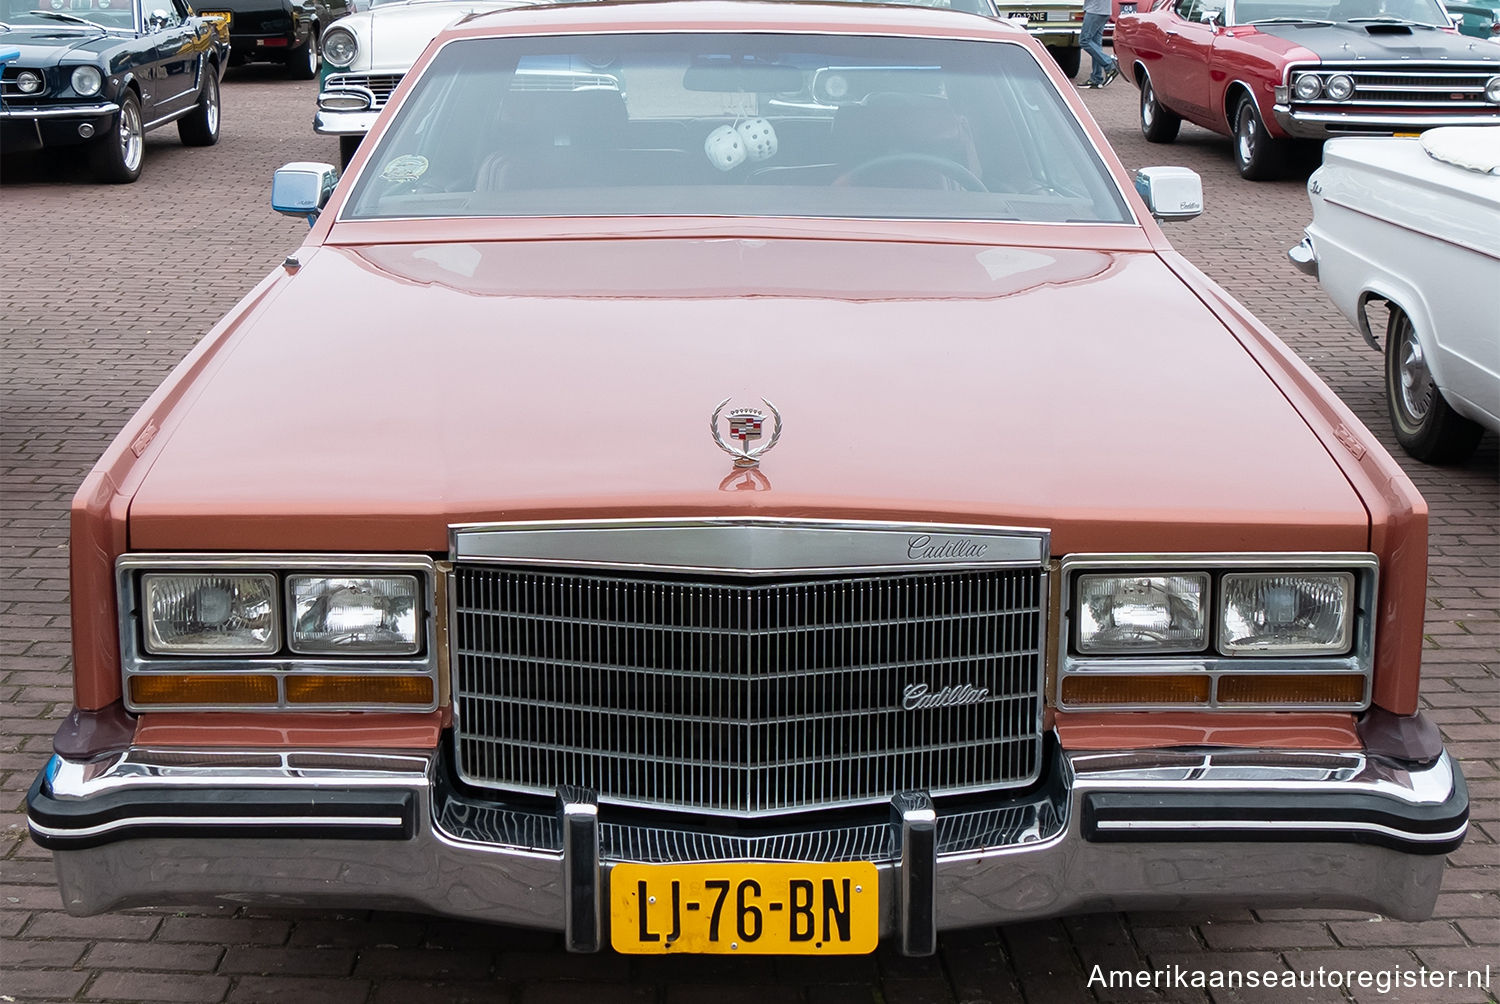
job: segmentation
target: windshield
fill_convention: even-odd
[[[93,26],[116,30],[133,30],[135,26],[133,4],[128,0],[0,0],[0,21],[13,26],[25,25],[85,28]]]
[[[1234,5],[1234,23],[1243,24],[1260,21],[1309,21],[1342,22],[1366,20],[1394,20],[1445,28],[1449,26],[1449,21],[1437,0],[1331,0],[1238,0]]]
[[[400,110],[359,177],[344,218],[676,215],[1010,220],[1034,222],[1130,222],[1130,215],[1110,175],[1074,117],[1031,54],[1019,44],[917,38],[754,34],[629,34],[460,40],[443,48]]]

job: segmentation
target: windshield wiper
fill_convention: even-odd
[[[97,23],[62,12],[39,10],[30,10],[27,14],[37,16],[48,17],[67,22],[80,24],[100,30],[105,31],[103,27]]]
[[[1240,23],[1248,25],[1273,24],[1305,24],[1325,26],[1331,25],[1335,22],[1329,20],[1288,16],[1284,16],[1246,21]]]

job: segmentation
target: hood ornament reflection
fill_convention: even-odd
[[[739,444],[737,448],[727,443],[722,432],[720,418],[731,398],[725,398],[716,406],[710,421],[710,429],[715,442],[719,447],[734,458],[734,465],[738,468],[755,468],[759,463],[760,457],[776,445],[782,433],[782,418],[776,407],[764,398],[762,400],[774,421],[771,437],[762,447],[751,449],[752,441],[762,438],[766,413],[754,408],[735,408],[728,413],[728,436]]]

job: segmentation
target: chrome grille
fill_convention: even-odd
[[[1295,106],[1322,110],[1386,108],[1406,108],[1414,110],[1433,110],[1482,109],[1494,112],[1500,118],[1500,107],[1486,101],[1484,92],[1487,81],[1500,71],[1500,62],[1463,66],[1436,64],[1403,64],[1398,68],[1372,68],[1365,64],[1330,62],[1300,69],[1315,69],[1325,80],[1332,75],[1348,75],[1356,86],[1350,100],[1334,101],[1326,98],[1310,101],[1295,100]]]
[[[374,97],[371,108],[382,109],[403,78],[403,74],[385,74],[341,73],[329,75],[323,86],[324,90],[344,88],[361,88],[369,91]]]
[[[493,788],[549,792],[564,783],[592,788],[605,801],[746,814],[885,800],[898,791],[952,792],[1024,785],[1039,773],[1043,573],[1040,568],[931,571],[772,580],[694,579],[460,565],[453,572],[454,680],[459,773],[469,783]],[[903,694],[912,686],[988,689],[983,702],[906,709]]]

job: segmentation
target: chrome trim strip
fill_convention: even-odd
[[[29,119],[91,117],[116,114],[119,110],[119,105],[111,102],[88,106],[50,107],[39,107],[33,108],[12,106],[0,109],[0,119]]]
[[[457,524],[450,527],[450,556],[453,561],[763,576],[854,571],[892,571],[1045,566],[1049,552],[1049,530],[969,525],[740,517],[706,517],[695,519],[592,520],[474,524]]]
[[[65,828],[51,827],[28,821],[29,830],[42,836],[77,839],[145,827],[180,827],[187,830],[199,827],[215,827],[304,826],[312,828],[335,826],[354,826],[376,828],[402,828],[406,821],[400,817],[338,816],[310,817],[296,817],[269,815],[245,816],[203,816],[164,815],[160,816],[136,816],[83,828]]]
[[[170,710],[175,711],[228,710],[254,712],[373,710],[420,713],[435,710],[442,701],[442,680],[437,658],[437,627],[445,615],[436,605],[436,563],[428,556],[407,554],[379,555],[335,553],[129,553],[116,559],[116,591],[122,670],[122,689],[128,711]],[[337,576],[385,572],[415,574],[421,579],[425,619],[422,652],[414,657],[370,655],[303,655],[291,652],[284,641],[279,653],[264,656],[154,655],[145,652],[139,628],[137,573],[143,571],[267,570],[284,578],[285,572],[322,571]],[[130,698],[129,678],[138,675],[200,674],[204,673],[275,674],[278,698],[274,705],[136,705]],[[284,692],[287,677],[341,675],[421,675],[432,680],[433,699],[424,705],[288,703]],[[281,634],[289,639],[287,600],[282,587],[278,592]]]
[[[1439,833],[1419,833],[1373,823],[1332,820],[1323,821],[1305,820],[1288,821],[1284,820],[1177,820],[1101,820],[1094,823],[1095,828],[1102,831],[1139,832],[1145,833],[1195,831],[1230,832],[1250,831],[1285,832],[1290,834],[1331,831],[1357,833],[1361,832],[1376,833],[1412,842],[1442,843],[1461,837],[1468,831],[1468,821],[1454,829]]]
[[[194,105],[154,120],[150,122],[143,124],[143,131],[147,131],[161,125],[169,123],[186,116],[195,110],[197,106]],[[180,97],[182,95],[174,95],[173,98]]]
[[[1372,691],[1379,564],[1377,556],[1364,552],[1226,552],[1222,553],[1080,554],[1066,556],[1061,561],[1059,617],[1052,636],[1058,652],[1056,684],[1051,694],[1059,710],[1191,710],[1199,712],[1277,710],[1362,710],[1369,705]],[[1138,568],[1153,571],[1209,570],[1213,574],[1263,570],[1347,571],[1354,574],[1356,599],[1351,649],[1340,655],[1224,655],[1211,643],[1208,650],[1190,655],[1162,654],[1081,655],[1071,651],[1075,573],[1082,570]],[[1063,680],[1076,675],[1171,675],[1186,672],[1203,673],[1212,681],[1208,704],[1099,704],[1071,705],[1063,701]],[[1345,703],[1218,703],[1218,680],[1225,675],[1253,674],[1258,672],[1313,676],[1360,675],[1365,679],[1360,701]],[[1211,608],[1204,613],[1216,637],[1219,632],[1220,603],[1217,587],[1211,589]]]
[[[1383,224],[1415,235],[1425,239],[1455,247],[1470,253],[1500,261],[1500,255],[1489,249],[1470,243],[1449,238],[1432,232],[1407,225],[1386,215],[1379,215],[1335,196],[1331,196],[1325,193],[1324,198],[1327,204],[1336,206],[1351,213],[1379,221]],[[1366,340],[1378,351],[1382,349],[1379,341],[1366,334]]]

